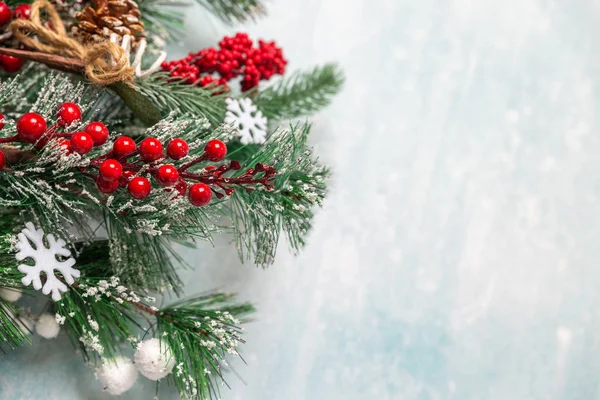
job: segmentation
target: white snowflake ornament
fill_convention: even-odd
[[[71,252],[65,247],[66,243],[61,239],[56,240],[53,234],[46,235],[47,247],[44,241],[45,234],[43,229],[36,229],[32,223],[28,222],[23,230],[18,235],[18,241],[15,246],[18,251],[15,258],[20,261],[30,258],[34,260],[34,265],[19,264],[18,270],[26,275],[22,279],[22,283],[26,286],[32,283],[35,290],[41,290],[46,295],[52,293],[52,298],[55,302],[61,299],[60,292],[66,292],[68,289],[66,285],[55,276],[55,270],[61,273],[66,283],[70,285],[74,284],[74,279],[80,277],[80,271],[71,267],[75,264],[75,260],[71,256]],[[42,285],[40,274],[45,272],[46,282]],[[56,256],[71,257],[62,261],[58,260]]]
[[[261,111],[259,111],[250,98],[232,99],[226,98],[227,109],[225,123],[232,124],[237,128],[241,144],[251,144],[249,143],[261,144],[266,141],[267,127],[267,118],[262,115]]]

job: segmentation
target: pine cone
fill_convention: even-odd
[[[117,34],[120,43],[124,35],[130,35],[132,38],[132,47],[145,36],[144,29],[144,25],[141,19],[141,14],[138,5],[132,0],[92,0],[92,5],[89,5],[76,15],[77,22],[72,25],[71,30],[72,34],[83,42],[94,42],[106,40],[113,33]]]

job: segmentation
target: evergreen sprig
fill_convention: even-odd
[[[237,229],[236,237],[238,249],[242,259],[252,258],[256,264],[265,266],[271,264],[274,260],[280,233],[284,232],[292,249],[296,251],[303,246],[306,234],[310,231],[314,207],[321,205],[327,191],[325,180],[329,173],[326,167],[320,166],[306,145],[311,125],[291,125],[289,131],[280,131],[273,134],[269,139],[246,163],[250,166],[260,162],[269,162],[278,172],[273,191],[260,190],[252,192],[236,191],[226,206]]]
[[[327,64],[304,72],[300,71],[282,79],[277,83],[260,91],[254,100],[255,105],[266,117],[272,120],[281,120],[292,119],[308,115],[316,112],[330,104],[331,100],[342,88],[344,81],[344,76],[336,64]]]
[[[179,8],[188,7],[193,3],[183,0],[143,0],[138,2],[144,24],[144,27],[147,32],[155,34],[164,39],[175,39],[179,37],[183,34],[184,18],[185,14]]]
[[[240,23],[253,19],[266,13],[266,10],[261,0],[196,0],[198,4],[200,4],[223,21],[229,24]]]
[[[168,73],[156,73],[150,77],[136,82],[136,87],[138,91],[149,99],[166,115],[172,112],[187,113],[207,118],[215,127],[223,122],[226,109],[225,97],[221,95],[215,95],[215,90],[204,89],[193,85],[189,85],[169,77]]]
[[[0,352],[4,351],[3,347],[6,345],[12,349],[31,343],[31,341],[28,333],[19,319],[19,312],[15,306],[15,305],[0,298]]]
[[[167,343],[176,362],[175,370],[168,379],[176,385],[180,393],[191,399],[210,399],[219,397],[219,383],[227,384],[223,375],[222,368],[227,365],[227,356],[239,356],[238,346],[244,342],[241,336],[242,332],[239,327],[240,319],[254,311],[254,307],[250,304],[230,304],[234,297],[230,294],[215,293],[201,296],[179,302],[161,310],[157,316],[158,320],[157,327],[161,340]]]

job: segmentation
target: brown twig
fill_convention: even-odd
[[[69,58],[51,54],[8,48],[0,47],[0,54],[18,57],[24,60],[32,61],[42,63],[51,68],[65,72],[78,73],[83,73],[84,69],[84,64],[82,60],[73,58]]]
[[[34,157],[36,155],[30,151],[25,151],[10,145],[6,145],[4,146],[0,146],[0,151],[5,155],[6,159],[9,164],[14,164],[22,161],[26,161]]]

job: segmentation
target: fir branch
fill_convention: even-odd
[[[202,296],[179,302],[161,310],[157,315],[158,322],[157,329],[162,341],[166,342],[170,348],[176,363],[175,369],[169,377],[169,381],[177,387],[182,398],[196,399],[200,400],[219,397],[219,386],[216,381],[226,384],[223,374],[222,368],[227,365],[227,356],[239,356],[238,346],[245,342],[241,337],[241,330],[238,326],[241,318],[254,311],[254,307],[250,304],[230,304],[234,295],[217,293]]]
[[[229,214],[238,230],[236,234],[236,241],[241,259],[253,257],[254,263],[265,266],[273,262],[280,234],[284,232],[292,249],[297,252],[305,243],[305,237],[311,227],[314,207],[321,205],[327,191],[325,180],[329,173],[325,167],[318,165],[310,150],[306,148],[306,142],[310,129],[310,125],[290,126],[290,132],[275,132],[251,159],[245,162],[249,165],[268,161],[278,171],[274,191],[258,190],[251,193],[236,191],[226,206]]]
[[[177,8],[189,7],[193,4],[191,2],[175,0],[143,0],[138,2],[144,24],[145,32],[154,34],[164,39],[176,39],[182,36],[183,32],[184,18],[185,14]]]
[[[244,22],[248,20],[253,20],[258,17],[266,14],[266,9],[261,0],[196,0],[198,4],[200,4],[223,21],[229,24],[240,23]]]
[[[215,126],[222,124],[226,109],[225,96],[219,95],[215,95],[215,90],[209,90],[195,86],[185,84],[179,81],[175,81],[166,73],[157,73],[145,79],[142,79],[136,82],[136,87],[139,92],[153,102],[165,115],[171,112],[188,113],[206,118]]]
[[[332,97],[341,90],[344,80],[343,74],[336,64],[327,64],[306,72],[299,72],[284,78],[274,85],[259,92],[253,101],[259,110],[268,118],[272,120],[280,120],[296,118],[314,113],[330,104]]]
[[[126,290],[125,286],[119,286],[119,280],[99,280],[87,278],[81,280],[62,296],[61,300],[56,305],[57,321],[61,324],[66,324],[67,331],[73,344],[80,347],[86,359],[112,358],[121,353],[121,344],[135,337],[135,331],[136,323],[132,312],[126,305],[126,301],[121,297],[138,299],[136,294]]]
[[[15,305],[0,298],[0,351],[2,351],[3,346],[6,345],[13,349],[31,343],[30,337],[24,326],[20,321],[19,313]]]

